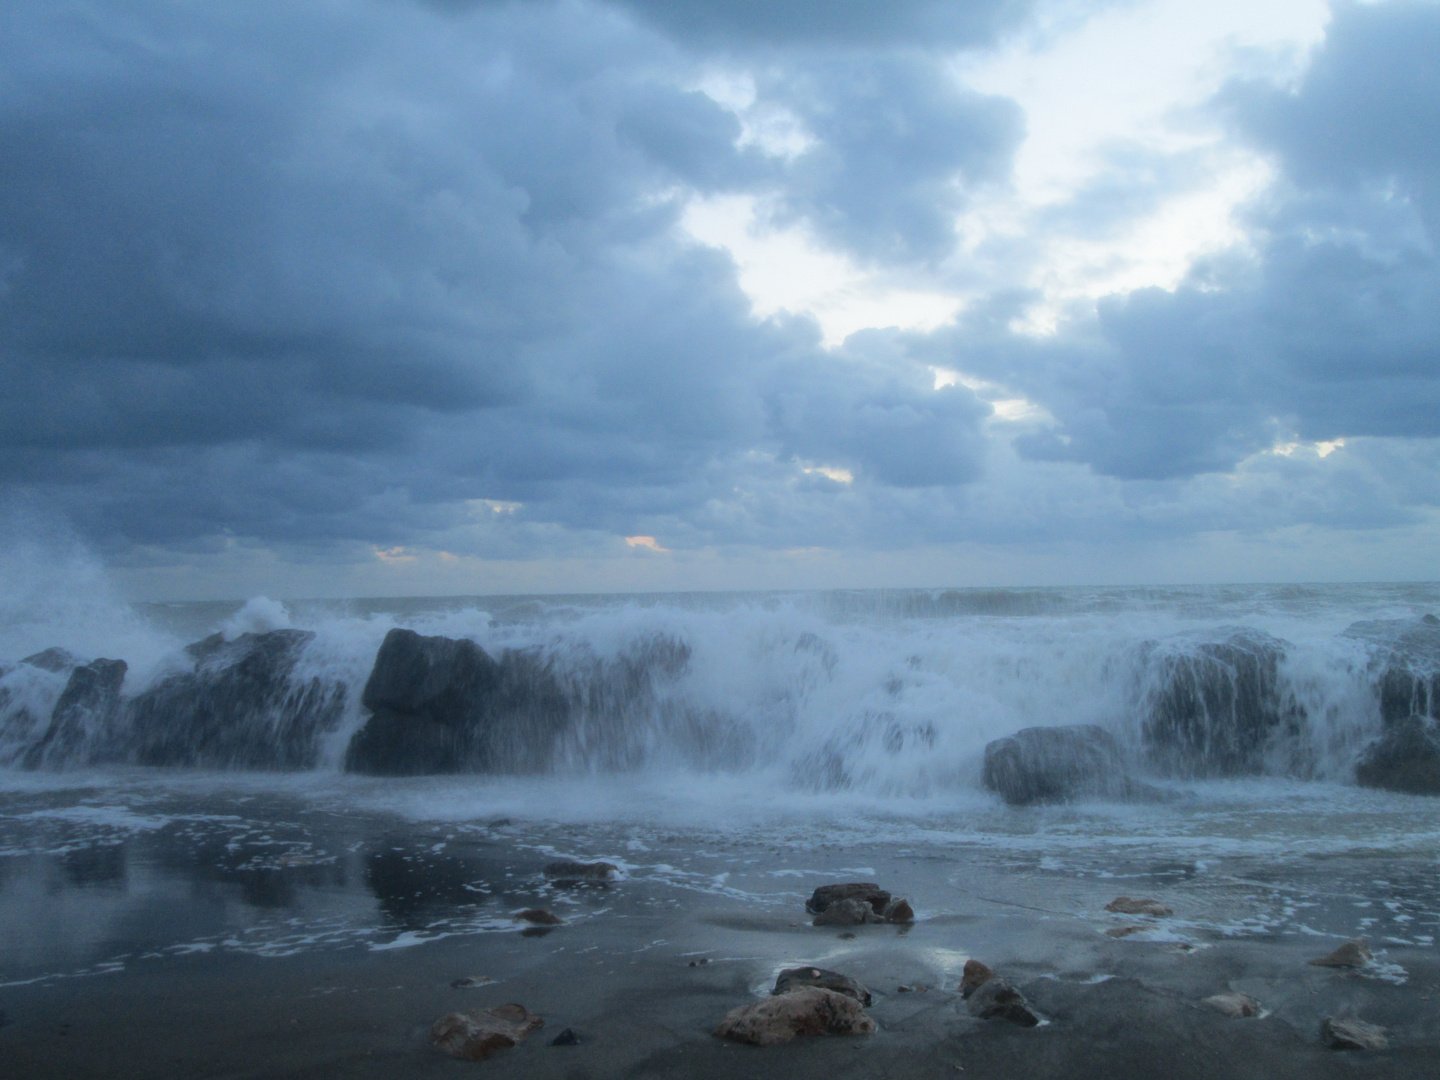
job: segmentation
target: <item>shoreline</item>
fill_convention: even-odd
[[[1404,970],[1404,983],[1307,964],[1334,944],[1325,938],[1286,937],[1239,939],[1157,930],[1123,939],[1106,936],[1103,919],[1038,910],[1037,882],[1017,874],[985,884],[1016,899],[975,903],[973,914],[924,914],[912,927],[864,926],[849,932],[811,926],[802,907],[758,906],[721,894],[675,894],[638,879],[553,896],[567,923],[548,932],[515,930],[452,937],[400,949],[318,949],[285,958],[216,952],[164,957],[114,973],[1,988],[0,1066],[6,1075],[47,1078],[414,1076],[499,1075],[549,1077],[823,1077],[1154,1076],[1174,1080],[1212,1076],[1340,1077],[1360,1067],[1369,1078],[1440,1075],[1440,966],[1433,949],[1389,946],[1384,960]],[[765,995],[781,967],[817,964],[855,977],[873,992],[876,1035],[811,1037],[768,1049],[725,1043],[710,1033],[727,1010]],[[488,1008],[517,1001],[546,1021],[527,1041],[477,1064],[454,1061],[427,1044],[429,1024],[450,1011]],[[958,993],[960,970],[974,956],[1014,982],[1046,1022],[1031,1029],[970,1017]],[[1391,1050],[1343,1053],[1324,1048],[1317,1034],[1324,1016],[1353,1014],[1390,1029]],[[1250,993],[1268,1010],[1258,1019],[1228,1019],[1199,1006],[1200,998],[1229,989]],[[565,1027],[580,1035],[579,1046],[549,1045]],[[898,873],[909,859],[886,870],[889,887],[904,891]],[[480,985],[455,989],[452,981],[478,977]],[[916,873],[920,895],[937,885]]]

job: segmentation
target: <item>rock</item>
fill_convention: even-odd
[[[1150,929],[1150,927],[1142,925],[1127,925],[1125,926],[1113,927],[1106,930],[1106,935],[1113,938],[1124,938]]]
[[[982,780],[987,789],[995,791],[1010,805],[1063,802],[1081,799],[1112,799],[1155,801],[1168,797],[1161,791],[1132,779],[1118,743],[1110,733],[1095,725],[1026,728],[986,745]]]
[[[546,865],[544,869],[544,875],[557,885],[570,885],[592,883],[607,883],[616,879],[620,869],[612,863],[600,861],[589,863],[574,861],[557,861]]]
[[[1275,763],[1288,771],[1303,772],[1308,768],[1301,736],[1307,721],[1303,707],[1280,683],[1280,666],[1290,646],[1266,633],[1246,628],[1229,628],[1207,638],[1188,634],[1144,645],[1137,656],[1142,718],[1141,734],[1148,763],[1166,775],[1196,777],[1259,774]]]
[[[298,673],[301,659],[315,635],[308,631],[284,629],[260,633],[246,633],[228,641],[218,634],[186,647],[194,668],[169,676],[132,698],[125,711],[124,741],[113,750],[116,758],[146,765],[178,765],[203,767],[301,770],[318,765],[323,737],[340,726],[348,692],[340,679],[302,678]]]
[[[529,1012],[524,1006],[511,1003],[490,1010],[448,1014],[435,1021],[430,1031],[430,1042],[455,1058],[477,1061],[482,1060],[499,1050],[514,1046],[543,1025],[543,1019]]]
[[[860,900],[870,906],[877,915],[882,913],[891,900],[891,894],[874,883],[858,882],[852,883],[833,884],[817,887],[806,904],[806,910],[813,914],[821,914],[832,904],[842,900]]]
[[[506,650],[493,657],[471,640],[422,635],[397,627],[384,638],[362,696],[362,704],[371,714],[348,747],[345,768],[355,772],[396,775],[468,772],[519,774],[541,772],[554,765],[564,738],[579,719],[592,718],[612,732],[616,714],[648,714],[655,701],[657,684],[677,677],[689,661],[688,645],[665,635],[652,635],[606,660],[570,655],[562,669],[553,655],[540,648]],[[596,739],[593,765],[620,768],[642,763],[646,750],[631,740]],[[694,722],[718,738],[735,737],[711,716]]]
[[[550,1041],[550,1046],[572,1046],[579,1045],[582,1041],[577,1033],[571,1028],[567,1027],[558,1034],[555,1038]]]
[[[1440,722],[1418,713],[1392,724],[1362,751],[1355,770],[1356,782],[1362,786],[1419,795],[1440,795]]]
[[[1418,715],[1435,719],[1440,718],[1440,618],[1430,614],[1418,618],[1359,622],[1352,625],[1344,632],[1345,636],[1365,641],[1371,652],[1371,671],[1383,721],[1388,726]]]
[[[966,961],[962,974],[962,978],[960,986],[962,997],[967,999],[983,984],[995,976],[994,971],[980,961],[972,958]]]
[[[1230,1018],[1246,1018],[1258,1016],[1262,1010],[1260,1004],[1248,995],[1234,991],[1228,991],[1202,999],[1201,1004]]]
[[[1174,911],[1170,907],[1156,900],[1147,898],[1139,899],[1122,896],[1116,898],[1105,906],[1105,911],[1129,915],[1143,915],[1155,917],[1163,917],[1172,915]]]
[[[402,775],[466,772],[536,772],[553,761],[555,742],[570,720],[572,707],[546,658],[536,650],[508,650],[494,659],[471,640],[422,635],[397,627],[384,638],[361,700],[372,715],[352,740],[346,756],[346,770],[371,774]]]
[[[81,661],[65,649],[58,647],[51,647],[22,659],[19,663],[54,673],[67,673],[74,668],[80,665]]]
[[[797,1036],[830,1034],[849,1035],[868,1035],[876,1031],[876,1024],[865,1012],[859,1001],[839,992],[818,987],[804,987],[739,1007],[728,1012],[713,1033],[720,1038],[762,1046],[774,1045],[790,1041]]]
[[[882,917],[885,922],[895,924],[912,924],[915,920],[913,909],[906,899],[892,899],[885,907],[882,913]]]
[[[1322,1042],[1331,1049],[1340,1050],[1358,1049],[1363,1050],[1384,1050],[1389,1046],[1386,1028],[1357,1019],[1335,1018],[1331,1017],[1322,1021],[1320,1035]]]
[[[121,710],[120,691],[128,667],[123,660],[97,659],[72,669],[67,683],[51,714],[50,723],[44,735],[26,751],[22,761],[26,768],[57,767],[89,764],[105,756],[104,748],[115,736],[114,729]]]
[[[798,967],[783,970],[779,973],[772,994],[777,995],[790,992],[800,987],[813,986],[841,993],[853,998],[868,1008],[872,1003],[872,995],[862,984],[847,975],[817,967]]]
[[[1032,1010],[1022,994],[1005,979],[993,975],[974,988],[967,999],[969,1011],[980,1019],[1002,1019],[1024,1027],[1033,1027],[1039,1023],[1039,1017]]]
[[[488,976],[470,976],[455,979],[449,984],[452,989],[472,988],[490,984],[496,980]]]
[[[824,910],[813,919],[813,926],[851,926],[884,922],[883,917],[876,913],[870,905],[859,899],[842,899],[828,904]]]
[[[1372,962],[1373,958],[1366,941],[1362,939],[1354,939],[1347,942],[1328,955],[1309,961],[1310,965],[1341,968],[1354,968],[1363,967]]]
[[[547,910],[541,909],[526,909],[515,914],[515,919],[533,924],[537,926],[555,926],[563,924],[563,920]]]

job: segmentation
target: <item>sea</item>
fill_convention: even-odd
[[[903,879],[921,921],[1007,906],[1113,923],[1094,901],[1105,893],[1166,893],[1184,913],[1140,932],[1203,944],[1231,938],[1369,939],[1383,978],[1387,947],[1433,950],[1440,930],[1440,799],[1357,787],[1355,757],[1383,727],[1371,646],[1346,629],[1440,613],[1440,583],[1079,588],[983,588],[645,595],[503,596],[127,604],[96,587],[2,609],[0,657],[0,988],[97,978],[198,953],[285,956],[316,950],[383,951],[512,931],[516,906],[572,903],[547,884],[541,867],[555,858],[608,860],[621,880],[676,905],[701,896],[758,910],[795,911],[821,880]],[[344,688],[344,704],[302,768],[237,768],[58,759],[30,768],[23,761],[65,685],[65,675],[19,662],[56,646],[78,661],[124,658],[127,699],[184,669],[186,645],[219,633],[226,640],[282,629],[311,631],[293,679]],[[362,694],[380,645],[394,628],[473,641],[488,653],[536,656],[567,694],[566,730],[517,766],[441,775],[379,776],[346,772],[346,747],[368,719]],[[1173,655],[1240,632],[1282,643],[1276,691],[1304,718],[1288,752],[1237,775],[1145,771],[1144,729],[1156,654]],[[1098,800],[1009,807],[981,781],[986,745],[1026,727],[1100,725],[1134,755],[1140,774],[1173,797],[1141,804]]]

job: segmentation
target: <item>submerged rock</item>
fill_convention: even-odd
[[[1251,996],[1235,991],[1229,991],[1203,998],[1200,1004],[1229,1018],[1247,1018],[1259,1016],[1262,1011],[1260,1004]]]
[[[1308,767],[1300,737],[1307,722],[1305,711],[1281,681],[1280,668],[1289,644],[1268,634],[1247,628],[1220,630],[1216,638],[1208,640],[1186,635],[1143,646],[1138,657],[1142,716],[1141,734],[1148,763],[1166,775],[1197,777],[1257,774],[1269,771],[1304,772]]]
[[[962,997],[967,999],[973,994],[975,990],[995,976],[994,971],[982,962],[972,958],[967,960],[963,968],[960,989]]]
[[[1025,1027],[1032,1027],[1039,1024],[1040,1018],[1032,1009],[1020,991],[1002,977],[993,975],[973,990],[967,999],[968,1008],[972,1015],[985,1020],[1000,1019]]]
[[[1440,795],[1440,722],[1419,713],[1393,723],[1362,751],[1355,770],[1356,781],[1362,786],[1411,794]]]
[[[1356,938],[1345,943],[1328,955],[1309,961],[1310,965],[1343,968],[1360,968],[1372,963],[1373,957],[1365,939]]]
[[[1331,1049],[1342,1050],[1382,1050],[1388,1048],[1388,1033],[1383,1027],[1353,1018],[1331,1018],[1322,1021],[1320,1035],[1322,1042]]]
[[[1095,725],[1074,725],[1025,728],[985,746],[983,784],[1011,805],[1063,802],[1083,799],[1157,800],[1166,796],[1161,791],[1132,779],[1124,754],[1114,736]]]
[[[885,907],[882,913],[882,917],[885,922],[895,924],[912,924],[915,920],[914,910],[907,900],[897,898],[890,901]]]
[[[809,986],[818,987],[847,995],[867,1007],[872,1004],[872,996],[869,990],[850,976],[818,967],[798,967],[783,970],[779,973],[772,994],[777,995],[787,993],[799,988]]]
[[[830,904],[819,914],[814,917],[812,925],[824,927],[836,926],[843,927],[885,922],[884,917],[875,912],[871,906],[858,899],[841,899]]]
[[[587,863],[578,861],[563,860],[547,864],[544,869],[544,875],[557,885],[598,884],[611,882],[617,878],[620,869],[614,864],[601,861]]]
[[[816,888],[806,903],[806,910],[813,914],[820,914],[833,904],[845,900],[858,900],[869,906],[876,915],[882,914],[892,898],[889,892],[880,888],[878,884],[869,882],[853,882],[825,885]]]
[[[515,914],[514,918],[518,921],[529,923],[536,926],[552,927],[564,924],[562,919],[545,909],[525,909]]]
[[[1133,898],[1122,896],[1114,899],[1105,906],[1105,910],[1110,912],[1131,915],[1145,915],[1155,917],[1165,917],[1173,914],[1173,909],[1157,900],[1146,898]]]
[[[866,1014],[860,1002],[854,998],[833,990],[807,986],[738,1007],[727,1013],[715,1030],[714,1035],[728,1040],[762,1046],[782,1044],[800,1036],[833,1034],[838,1035],[869,1035],[877,1029],[875,1021]]]
[[[960,986],[961,994],[971,1014],[981,1019],[1002,1019],[1026,1027],[1038,1026],[1040,1019],[1018,989],[983,963],[972,958],[965,963]]]
[[[516,1045],[544,1023],[542,1018],[529,1012],[524,1006],[512,1003],[499,1006],[494,1009],[465,1013],[450,1013],[436,1020],[430,1031],[430,1040],[433,1045],[454,1057],[466,1060],[480,1061],[503,1049]]]

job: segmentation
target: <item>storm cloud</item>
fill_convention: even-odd
[[[667,550],[881,550],[960,542],[1003,544],[1192,535],[1212,529],[1382,528],[1432,519],[1440,414],[1440,275],[1435,244],[1440,202],[1440,8],[1426,4],[1341,5],[1297,83],[1232,79],[1200,109],[1232,145],[1269,163],[1273,179],[1236,212],[1245,242],[1196,260],[1182,280],[1071,304],[1051,333],[1022,328],[1014,318],[1042,295],[967,239],[963,223],[1009,192],[1028,124],[1019,103],[968,85],[955,60],[1008,46],[1056,18],[1056,4],[862,4],[353,2],[326,5],[21,2],[0,12],[0,490],[62,515],[116,566],[205,557],[237,541],[309,565],[411,549],[504,560],[622,551],[625,536],[653,536]],[[789,232],[893,287],[966,288],[955,320],[932,331],[877,326],[832,347],[806,311],[761,317],[730,252],[702,244],[682,226],[687,208],[701,198],[744,199],[756,229]],[[1050,233],[1103,238],[1197,182],[1198,151],[1112,147],[1101,172],[1006,240],[1019,267]],[[755,132],[756,117],[778,118],[791,137],[781,145]]]

